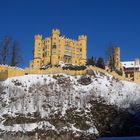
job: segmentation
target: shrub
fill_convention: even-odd
[[[87,67],[83,65],[79,66],[75,66],[72,65],[63,67],[62,66],[63,70],[85,70],[86,68]]]
[[[121,70],[116,69],[115,71],[117,74],[122,76],[123,74],[122,70],[120,69]]]
[[[91,77],[84,76],[80,76],[82,77],[78,80],[78,84],[79,83],[82,85],[88,85],[92,82]]]

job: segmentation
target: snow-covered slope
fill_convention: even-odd
[[[123,81],[118,81],[114,79],[110,76],[107,76],[101,73],[94,73],[93,75],[77,76],[69,76],[64,74],[46,75],[28,75],[11,78],[7,79],[6,81],[2,82],[0,100],[0,128],[1,134],[8,132],[13,132],[15,133],[20,132],[24,133],[35,132],[38,130],[47,132],[51,130],[57,135],[68,132],[72,132],[73,137],[78,137],[82,135],[88,136],[90,139],[89,135],[92,137],[99,134],[98,130],[96,128],[96,123],[93,117],[90,113],[92,106],[91,101],[102,99],[109,105],[115,105],[122,108],[128,108],[131,103],[136,102],[140,99],[140,86],[134,83]]]

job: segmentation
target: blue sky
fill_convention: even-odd
[[[50,36],[52,28],[57,28],[61,30],[61,34],[65,35],[70,38],[76,39],[78,35],[82,34],[86,34],[88,37],[88,57],[94,56],[95,57],[105,57],[105,52],[107,47],[110,42],[117,44],[121,49],[121,60],[132,60],[136,58],[140,57],[140,0],[0,0],[0,39],[6,35],[10,35],[19,42],[21,48],[24,61],[23,67],[28,66],[28,62],[32,57],[33,43],[33,39],[35,34],[42,34],[44,38],[46,36]]]

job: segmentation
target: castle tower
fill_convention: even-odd
[[[86,54],[87,51],[86,48],[87,43],[86,45],[87,41],[87,36],[83,35],[79,36],[78,37],[79,46],[80,52],[80,57],[79,64],[81,65],[85,65],[86,63],[86,56],[87,58]]]
[[[58,64],[58,50],[59,42],[60,30],[56,29],[53,29],[52,32],[52,37],[51,42],[52,40],[51,44],[52,42],[51,47],[51,64],[54,65]]]
[[[136,59],[135,60],[135,65],[140,65],[140,59],[138,58]]]
[[[86,63],[86,48],[87,36],[81,35],[82,36],[78,36],[78,40],[74,40],[69,38],[65,38],[64,36],[60,36],[60,30],[56,29],[54,29],[52,30],[52,34],[50,37],[46,37],[43,40],[41,35],[36,35],[34,38],[34,53],[33,51],[34,57],[32,61],[30,61],[30,67],[33,68],[45,68],[49,65],[58,65],[60,61],[60,63],[72,64],[79,65],[85,65]]]
[[[42,35],[35,35],[34,40],[34,53],[33,51],[34,55],[33,66],[35,68],[40,68],[42,64],[43,51],[43,47],[42,44],[43,46],[42,41]]]
[[[121,48],[117,47],[115,48],[114,49],[114,65],[115,69],[120,70],[121,66],[120,61],[120,49]]]

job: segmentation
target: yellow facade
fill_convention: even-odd
[[[60,35],[60,30],[56,29],[55,29],[51,31],[53,32],[52,33],[51,37],[46,37],[44,40],[41,35],[35,35],[34,42],[34,56],[33,60],[30,61],[30,67],[33,68],[41,68],[49,64],[53,65],[57,65],[60,63],[58,62],[63,62],[67,64],[84,65],[86,64],[86,58],[87,40],[87,36],[83,35],[77,37],[79,38],[76,40],[69,39],[64,37]]]
[[[134,72],[134,82],[140,84],[140,71],[136,71],[138,72]]]
[[[114,48],[114,54],[113,52],[114,56],[114,66],[116,70],[120,70],[121,66],[120,59],[120,49],[121,48],[118,47]]]
[[[4,80],[8,78],[18,76],[22,76],[26,74],[25,70],[20,68],[13,67],[5,65],[0,65],[0,80]]]

